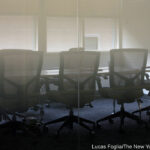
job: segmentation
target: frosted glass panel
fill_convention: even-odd
[[[47,51],[58,51],[67,50],[74,47],[77,47],[78,43],[78,39],[77,21],[75,17],[48,17],[47,20]]]
[[[35,21],[37,20],[33,17],[29,16],[0,16],[0,49],[30,49],[35,50],[36,48],[36,40],[35,42],[36,36],[35,38],[36,32],[36,26]]]
[[[93,37],[97,39],[97,47],[95,47],[99,50],[109,50],[115,47],[116,43],[116,20],[114,19],[109,18],[93,17],[94,18],[90,17],[89,18],[85,18],[85,38],[89,37]],[[86,40],[85,43],[86,45]]]

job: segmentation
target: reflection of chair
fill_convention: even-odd
[[[133,102],[138,99],[143,95],[142,88],[143,83],[144,79],[145,68],[147,59],[147,50],[141,49],[121,49],[117,50],[111,50],[110,55],[110,69],[109,67],[110,75],[110,88],[102,88],[99,90],[106,94],[111,98],[116,99],[119,105],[120,104],[121,105],[121,109],[120,111],[113,114],[97,121],[97,124],[102,121],[106,120],[110,120],[116,117],[120,117],[121,119],[120,129],[122,129],[122,127],[124,123],[124,118],[127,117],[131,119],[135,120],[138,122],[142,122],[138,117],[124,110],[124,103],[129,103]]]
[[[23,122],[16,121],[16,115],[23,116],[18,113],[26,111],[29,107],[34,106],[39,103],[38,97],[40,93],[39,81],[42,63],[42,53],[28,50],[16,50],[10,49],[12,50],[1,50],[0,53],[0,98],[1,96],[0,103],[1,115],[3,116],[7,116],[7,118],[9,118],[7,114],[13,114],[13,120],[9,119],[10,121],[6,123],[0,125],[0,127],[12,126],[15,128],[20,127],[25,130],[23,123]]]
[[[94,125],[96,124],[92,121],[74,115],[73,110],[73,108],[83,107],[85,104],[89,104],[90,106],[90,102],[94,99],[95,89],[95,80],[99,62],[99,53],[95,52],[88,52],[80,51],[76,52],[74,51],[72,52],[62,52],[60,56],[60,62],[59,83],[59,91],[50,91],[49,94],[50,97],[55,100],[66,104],[69,109],[69,115],[63,117],[46,123],[44,124],[46,125],[59,122],[64,122],[60,128],[59,127],[58,133],[59,135],[60,130],[64,127],[68,125],[72,128],[73,128],[73,122],[77,123],[90,131],[92,131],[92,129],[84,123],[89,123]]]
[[[149,75],[150,74],[146,73],[145,72],[146,80],[144,80],[144,89],[148,90],[149,92],[147,96],[149,97],[145,99],[146,101],[146,99],[149,100],[150,92],[150,82]],[[147,111],[147,115],[149,116],[149,122],[150,120],[150,111],[149,113],[150,109],[150,106],[145,106],[147,107],[141,108],[140,109],[133,112],[133,114],[136,113],[140,113],[140,117],[141,116],[141,112],[146,111]]]

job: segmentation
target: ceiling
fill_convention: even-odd
[[[53,16],[76,16],[77,14],[77,7],[78,5],[79,15],[84,16],[113,16],[117,15],[118,11],[119,3],[120,0],[79,0],[77,6],[77,0],[0,0],[0,14],[35,14],[39,12],[41,5],[45,4],[44,9],[45,9],[47,14]]]
[[[150,8],[150,0],[0,0],[0,15],[27,15],[38,14],[41,10],[42,5],[43,9],[47,15],[52,16],[77,16],[77,11],[80,17],[81,16],[90,16],[95,17],[99,16],[110,17],[114,17],[119,15],[120,5],[121,7],[121,2],[123,2],[123,8],[125,12],[136,13],[140,11],[141,13],[144,11],[149,12]],[[137,10],[135,11],[132,10]]]

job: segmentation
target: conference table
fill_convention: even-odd
[[[58,77],[59,73],[59,69],[58,68],[54,68],[52,69],[46,70],[42,70],[41,75],[41,77]],[[99,67],[98,70],[97,75],[100,76],[105,76],[109,75],[109,68],[107,67]],[[147,65],[146,70],[145,72],[149,74],[150,72],[150,66],[148,66]]]
[[[49,90],[49,83],[51,82],[53,84],[58,84],[59,69],[57,68],[53,68],[55,69],[47,70],[42,70],[41,75],[41,77],[45,79],[45,81],[46,89]],[[107,86],[109,85],[108,80],[109,82],[108,78],[109,80],[108,76],[109,78],[109,68],[107,67],[102,67],[98,69],[97,75],[98,77],[102,77],[104,82],[105,79],[106,83],[105,81],[104,85]],[[146,69],[145,74],[146,72],[145,76],[145,80],[144,84],[140,85],[141,86],[136,88],[140,88],[148,90],[150,89],[150,78],[149,80],[150,72],[150,66],[147,66]],[[97,85],[99,88],[99,82],[98,80]],[[102,84],[103,86],[103,83],[101,83]]]
[[[57,68],[53,68],[55,69],[46,70],[42,70],[41,75],[41,77],[57,77],[59,74],[59,69]],[[109,72],[108,67],[102,67],[98,69],[98,71],[97,75],[109,75]]]

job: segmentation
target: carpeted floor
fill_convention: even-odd
[[[136,148],[134,144],[145,146],[145,144],[150,144],[150,129],[145,129],[144,126],[138,124],[132,120],[125,119],[125,133],[121,135],[118,131],[119,127],[119,118],[114,120],[114,124],[110,124],[107,120],[101,123],[102,128],[96,128],[94,136],[90,136],[89,132],[85,129],[75,124],[73,131],[68,128],[64,128],[61,133],[59,138],[56,138],[56,132],[60,125],[60,123],[49,125],[49,133],[39,136],[33,136],[18,134],[14,136],[8,133],[0,132],[0,150],[13,150],[11,149],[18,150],[80,150],[103,149],[115,149],[115,145],[123,146],[123,144],[126,144],[133,147],[132,148]],[[113,108],[111,99],[97,99],[92,102],[93,108],[85,107],[81,109],[76,109],[74,114],[78,114],[82,117],[95,121],[108,115],[112,112]],[[45,108],[44,122],[49,121],[68,114],[68,110],[65,107],[65,105],[54,103],[52,103],[49,108]],[[127,111],[131,112],[137,109],[137,102],[130,104],[126,104],[125,107]],[[143,102],[142,107],[150,105],[150,101],[146,100],[143,97]],[[148,121],[149,118],[144,111],[142,115],[142,120]],[[116,111],[120,110],[119,109],[119,105],[116,105]],[[33,113],[32,111],[29,111],[28,114]],[[40,112],[36,112],[37,114]]]

